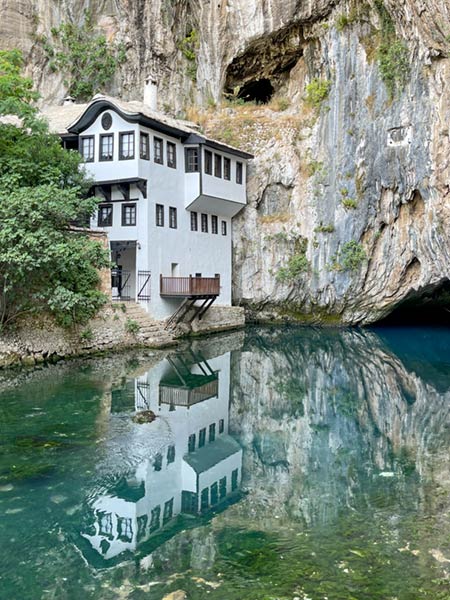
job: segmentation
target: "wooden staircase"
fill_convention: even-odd
[[[139,329],[136,335],[136,339],[144,345],[151,347],[159,348],[172,346],[177,344],[173,334],[164,328],[164,323],[159,321],[155,321],[145,310],[142,306],[137,303],[128,302],[123,306],[127,307],[125,313],[127,318],[135,322],[139,325]]]

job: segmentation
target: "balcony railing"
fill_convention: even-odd
[[[220,277],[209,278],[201,277],[166,277],[160,276],[160,295],[163,296],[186,297],[205,296],[218,296],[220,293]]]

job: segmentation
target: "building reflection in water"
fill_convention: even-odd
[[[134,381],[134,393],[113,394],[111,412],[132,418],[135,411],[151,410],[158,416],[153,423],[135,427],[149,427],[149,436],[161,438],[158,452],[139,464],[131,476],[123,477],[113,485],[106,488],[90,502],[91,515],[89,532],[82,532],[82,537],[89,542],[88,548],[96,550],[95,563],[101,555],[106,567],[111,559],[117,559],[125,551],[136,551],[139,545],[154,540],[156,547],[186,526],[186,515],[199,516],[220,510],[238,496],[242,473],[242,448],[228,433],[230,388],[230,352],[208,360],[199,352],[189,350],[184,353],[174,354]]]

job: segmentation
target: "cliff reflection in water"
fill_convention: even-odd
[[[299,328],[249,328],[246,332],[199,341],[165,359],[112,394],[109,432],[114,437],[114,422],[142,410],[153,410],[157,416],[153,423],[133,426],[152,442],[148,457],[111,485],[98,486],[89,496],[81,538],[88,561],[100,567],[124,561],[124,550],[133,552],[138,564],[159,577],[188,571],[214,581],[221,572],[222,597],[217,591],[217,598],[238,599],[241,587],[252,591],[248,599],[273,591],[311,594],[315,590],[347,599],[347,586],[371,598],[408,598],[417,585],[430,590],[423,597],[440,598],[433,586],[449,575],[446,561],[436,560],[447,553],[450,477],[448,461],[450,422],[450,334],[442,330],[436,338],[427,330],[413,332],[405,339],[401,330],[363,331],[328,331]],[[182,584],[189,590],[191,574]],[[403,572],[408,572],[408,584],[402,582]],[[413,550],[422,557],[419,565]]]

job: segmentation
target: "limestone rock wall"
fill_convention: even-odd
[[[406,42],[409,68],[405,83],[392,100],[380,75],[377,52],[383,40],[383,21],[376,0],[220,0],[208,3],[198,0],[65,0],[0,0],[0,37],[4,47],[20,46],[26,52],[29,73],[33,76],[45,102],[59,101],[65,93],[61,75],[50,72],[36,35],[50,35],[50,28],[66,20],[82,22],[84,10],[90,10],[107,37],[125,43],[127,58],[107,91],[125,98],[140,98],[145,78],[152,74],[159,83],[159,108],[180,116],[194,105],[205,129],[218,137],[256,152],[249,179],[249,206],[237,217],[234,230],[235,266],[234,296],[250,316],[268,319],[288,318],[308,322],[357,324],[372,322],[391,312],[402,300],[432,292],[448,281],[450,214],[449,206],[450,104],[449,94],[450,0],[382,0],[398,40]],[[269,80],[280,106],[252,107],[239,119],[241,106],[218,104],[224,93],[233,99],[244,86],[262,79]],[[315,78],[329,83],[329,94],[315,109],[305,105],[305,86]],[[281,281],[278,275],[299,252],[301,244],[306,244],[307,269]],[[195,31],[194,59],[189,60],[182,51],[185,39]],[[346,251],[358,250],[368,258],[346,265]],[[233,133],[233,122],[239,123],[239,129]]]

